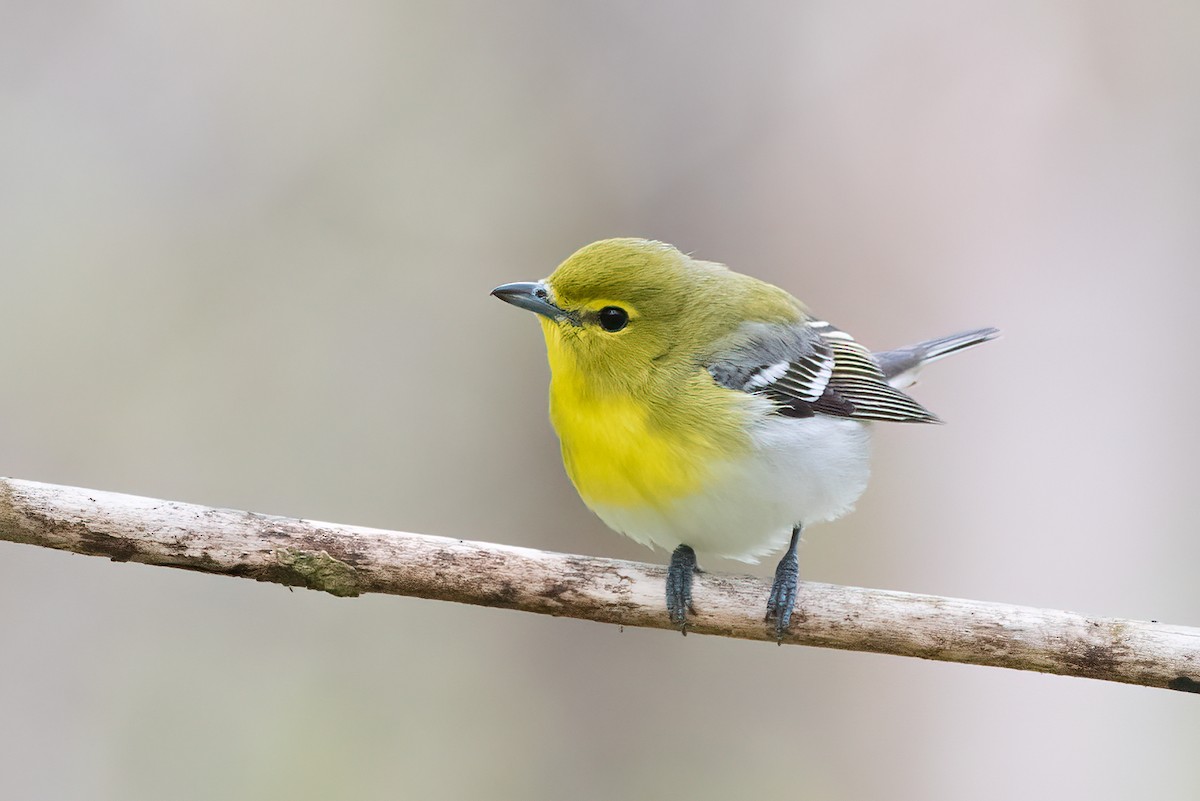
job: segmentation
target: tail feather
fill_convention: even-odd
[[[926,341],[908,347],[871,354],[891,386],[901,389],[915,384],[919,372],[925,365],[951,354],[995,338],[1000,334],[998,329],[989,327],[955,334]]]

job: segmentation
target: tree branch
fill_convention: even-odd
[[[273,516],[77,488],[0,478],[0,539],[85,554],[310,588],[342,597],[377,592],[507,608],[630,626],[671,628],[664,609],[665,568],[631,562]],[[806,582],[801,585],[799,609],[784,643],[874,652],[1083,677],[1200,693],[1200,629],[1120,619],[1093,618],[1062,611]],[[773,632],[762,622],[768,585],[754,577],[706,573],[696,576],[697,615],[689,626],[691,632],[773,642]]]

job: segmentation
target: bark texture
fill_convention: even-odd
[[[629,626],[671,628],[664,609],[665,568],[640,563],[266,515],[0,477],[0,539],[78,553],[303,587],[345,597],[375,592],[492,606]],[[797,613],[784,643],[873,652],[1090,678],[1200,693],[1200,629],[1140,621],[1090,617],[1070,612],[907,593],[802,582]],[[754,577],[707,573],[695,576],[696,613],[688,632],[774,642],[773,632],[762,620],[770,585]]]

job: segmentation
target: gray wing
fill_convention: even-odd
[[[715,381],[725,387],[766,396],[776,403],[778,414],[793,417],[809,417],[820,414],[863,420],[935,423],[939,419],[906,394],[891,386],[869,351],[847,334],[822,321],[808,320],[789,325],[746,323],[726,341],[706,366]]]

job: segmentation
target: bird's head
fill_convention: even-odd
[[[538,313],[545,334],[552,370],[584,374],[594,390],[627,390],[646,386],[652,373],[694,368],[700,343],[713,341],[729,323],[721,322],[720,305],[706,289],[736,276],[719,265],[695,261],[668,244],[644,239],[624,238],[599,241],[577,251],[543,281],[505,284],[491,293],[510,304]]]

